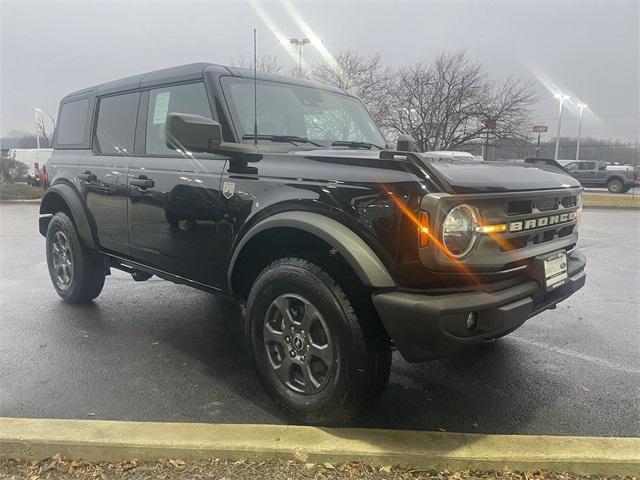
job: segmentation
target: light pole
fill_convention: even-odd
[[[568,95],[564,95],[559,93],[555,94],[555,98],[559,99],[559,115],[557,129],[555,149],[554,160],[558,161],[560,135],[562,118],[563,108],[563,104],[564,100],[568,100],[570,98]]]
[[[33,111],[34,111],[35,123],[36,130],[35,131],[37,147],[37,149],[40,149],[40,142],[39,135],[40,125],[38,119],[38,113],[43,111],[42,110],[38,108],[34,108]]]
[[[577,138],[576,155],[576,160],[579,160],[580,149],[581,133],[582,126],[583,114],[584,109],[588,107],[588,105],[583,103],[579,103],[577,106],[579,107],[579,121]]]
[[[289,40],[290,44],[296,46],[298,50],[298,73],[299,77],[303,77],[303,47],[306,45],[311,43],[308,38],[303,38],[299,39],[295,38],[290,38]]]

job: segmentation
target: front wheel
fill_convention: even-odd
[[[390,341],[379,321],[365,308],[356,310],[344,291],[327,271],[314,263],[300,258],[286,258],[275,261],[260,274],[251,290],[247,304],[247,341],[259,378],[272,398],[284,411],[305,423],[331,425],[344,423],[365,403],[382,392],[388,379],[391,361]]]
[[[66,213],[58,212],[50,220],[46,237],[46,253],[48,268],[53,285],[59,296],[67,303],[86,303],[97,297],[100,293],[103,287],[105,279],[105,266],[103,257],[96,252],[87,248],[82,244],[73,221]]]

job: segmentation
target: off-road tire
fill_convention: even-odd
[[[607,188],[610,193],[623,193],[624,186],[622,182],[620,180],[616,179],[611,179],[607,184]]]
[[[259,274],[250,292],[247,303],[246,335],[248,348],[260,380],[275,403],[287,413],[304,423],[318,425],[340,425],[352,417],[359,409],[379,396],[387,385],[391,364],[391,353],[390,340],[379,320],[366,294],[358,295],[358,291],[362,292],[360,282],[352,272],[345,270],[338,276],[338,266],[323,261],[289,257],[274,261]],[[324,387],[320,391],[310,394],[296,392],[283,382],[276,374],[265,343],[263,330],[269,309],[278,298],[288,294],[297,295],[309,301],[318,311],[328,328],[333,349],[334,363],[330,374],[326,375]]]
[[[54,287],[59,296],[67,303],[76,304],[89,302],[99,295],[103,287],[105,279],[105,268],[104,257],[96,252],[84,246],[71,219],[66,213],[58,212],[51,219],[48,226],[46,238],[46,255],[49,273]],[[56,256],[55,251],[57,243],[56,238],[61,239],[63,236],[68,243],[68,251],[67,255],[73,268],[67,270],[69,281],[65,284],[56,270]]]

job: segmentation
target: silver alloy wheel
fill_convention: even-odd
[[[310,395],[315,394],[322,390],[330,378],[334,364],[334,353],[330,333],[325,321],[315,306],[299,295],[287,293],[276,298],[267,309],[263,327],[264,346],[272,368],[282,383],[295,392]]]
[[[65,290],[70,285],[73,273],[73,258],[70,241],[63,231],[57,231],[54,236],[52,243],[51,253],[52,257],[53,267],[55,275],[55,281],[58,287]]]
[[[622,184],[619,180],[614,180],[609,183],[609,190],[613,193],[620,193],[622,190]]]

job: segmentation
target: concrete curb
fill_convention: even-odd
[[[313,462],[338,462],[355,461],[378,465],[397,465],[413,468],[437,469],[526,470],[540,469],[588,474],[631,475],[640,473],[640,438],[565,437],[493,435],[366,429],[329,429],[300,426],[207,424],[32,419],[0,418],[0,458],[41,459],[60,453],[63,457],[93,461],[115,461],[134,458],[150,461],[162,458],[175,458],[199,460],[214,458],[265,460],[271,458],[294,459]]]
[[[41,199],[0,199],[0,204],[32,204],[41,203]]]

